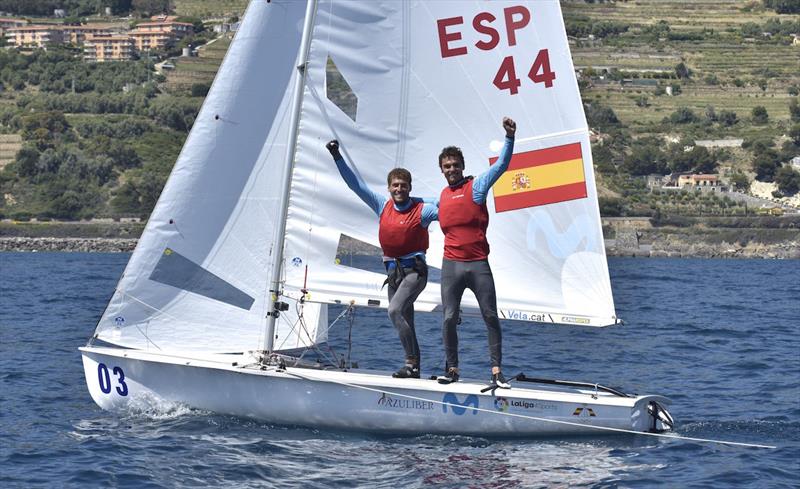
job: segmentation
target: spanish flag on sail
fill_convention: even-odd
[[[560,146],[514,154],[508,168],[493,186],[496,213],[583,198],[587,197],[586,183],[580,142]],[[498,161],[496,157],[489,160],[490,165]]]

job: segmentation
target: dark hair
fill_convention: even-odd
[[[439,166],[441,167],[443,159],[447,157],[451,157],[455,158],[460,161],[463,166],[464,164],[464,159],[463,154],[460,148],[455,146],[448,146],[443,148],[439,156]]]
[[[396,178],[401,179],[407,181],[410,186],[412,181],[411,173],[407,169],[403,168],[394,168],[388,173],[387,178],[387,186],[391,185],[393,179]]]

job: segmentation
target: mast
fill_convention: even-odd
[[[273,268],[269,291],[271,295],[271,310],[268,311],[266,333],[266,342],[264,350],[269,354],[273,351],[275,337],[275,325],[280,309],[278,304],[285,237],[290,188],[296,150],[299,118],[303,97],[303,92],[305,85],[307,64],[314,18],[317,8],[317,0],[308,0],[297,67],[298,73],[294,88],[294,97],[290,122],[291,131],[287,147],[285,168],[286,168],[282,184],[280,205],[282,218],[278,220],[278,229],[274,250]]]

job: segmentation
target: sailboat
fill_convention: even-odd
[[[416,195],[438,195],[445,183],[435,159],[442,145],[461,145],[470,172],[479,173],[492,164],[501,148],[500,117],[513,116],[519,127],[511,165],[488,199],[491,221],[488,233],[500,313],[506,329],[531,327],[531,322],[559,323],[571,327],[602,327],[617,323],[605,253],[587,128],[558,0],[444,2],[377,0],[252,0],[140,240],[87,346],[80,347],[88,390],[101,409],[126,411],[164,402],[286,425],[390,433],[429,433],[492,436],[526,436],[597,433],[611,431],[661,432],[672,428],[668,399],[657,395],[633,395],[593,383],[514,377],[511,389],[496,389],[484,382],[464,380],[444,386],[431,379],[394,379],[386,372],[362,370],[347,362],[316,362],[292,353],[326,344],[329,306],[385,308],[384,274],[343,265],[336,256],[344,238],[377,245],[377,220],[340,179],[323,145],[333,137],[346,142],[346,158],[369,185],[380,189],[389,169],[402,164],[412,171]],[[430,282],[415,304],[418,313],[441,313],[439,284]],[[433,223],[427,263],[434,268],[441,264],[444,237]],[[462,304],[463,315],[476,314],[477,303],[468,291]],[[345,86],[345,97],[331,92]]]

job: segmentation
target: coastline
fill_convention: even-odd
[[[706,241],[687,239],[668,233],[665,238],[660,236],[651,243],[633,244],[623,240],[620,244],[614,239],[606,239],[606,254],[610,257],[668,258],[776,259],[800,259],[800,235],[797,240],[772,243],[750,241],[745,244],[731,242],[710,243]],[[0,237],[0,252],[70,252],[129,253],[133,251],[138,240],[134,238],[121,238],[27,237]],[[358,255],[374,255],[376,248],[351,239],[343,239],[340,248],[340,253]]]

